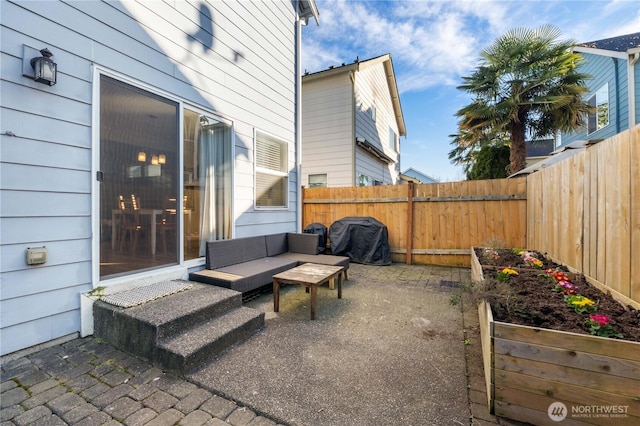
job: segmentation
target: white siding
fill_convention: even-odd
[[[96,65],[219,115],[235,123],[235,211],[237,236],[295,229],[298,179],[295,174],[295,7],[291,1],[214,2],[178,1],[173,2],[33,1],[1,1],[1,97],[0,219],[1,327],[2,355],[80,330],[79,294],[93,288],[92,271],[97,262],[91,258],[92,236],[92,197],[93,173],[91,161],[98,142],[92,140],[93,65]],[[290,211],[253,212],[253,135],[254,127],[290,142]],[[36,49],[50,48],[58,65],[58,83],[51,88],[22,76],[23,44]],[[45,245],[49,251],[49,262],[37,267],[26,267],[24,259],[25,248]]]
[[[392,164],[387,164],[360,149],[356,151],[356,171],[366,174],[371,178],[381,181],[385,184],[393,184],[398,183],[399,173],[399,154],[389,143],[389,128],[392,128],[397,135],[399,134],[386,74],[383,63],[379,62],[374,62],[362,67],[360,72],[356,73],[355,84],[355,106],[356,138],[365,139],[382,150],[386,155],[394,160]],[[372,118],[371,111],[375,104],[375,122]]]
[[[327,174],[327,185],[332,187],[343,186],[352,186],[354,182],[354,162],[353,89],[349,74],[345,72],[330,77],[306,81],[303,77],[302,150],[302,185],[308,185],[308,174]]]

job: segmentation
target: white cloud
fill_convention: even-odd
[[[352,62],[356,56],[365,59],[391,52],[396,70],[401,69],[406,71],[397,73],[398,83],[400,91],[418,90],[437,85],[455,85],[459,83],[459,76],[468,72],[475,63],[485,33],[492,38],[497,26],[502,22],[506,12],[505,3],[497,2],[394,1],[390,2],[329,0],[317,2],[321,17],[321,25],[317,28],[306,28],[303,34],[304,52],[304,69],[315,71],[344,62]]]
[[[616,0],[608,2],[580,1],[521,1],[513,2],[486,0],[462,1],[393,1],[317,0],[321,23],[319,27],[312,25],[303,30],[303,67],[311,72],[354,61],[356,57],[367,59],[387,53],[392,54],[400,92],[419,91],[431,87],[443,85],[452,86],[460,84],[461,76],[469,74],[477,62],[480,51],[509,29],[517,27],[534,28],[548,23],[558,26],[563,32],[563,38],[583,42],[637,31],[640,26],[640,12],[621,14],[626,17],[614,25],[607,25],[605,21],[613,15],[620,16],[620,9],[628,9],[632,2]]]

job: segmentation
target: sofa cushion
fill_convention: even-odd
[[[266,257],[266,248],[264,236],[257,236],[255,237],[249,237],[226,240],[220,240],[207,242],[206,247],[206,269],[215,269]]]
[[[349,267],[349,258],[344,256],[313,254],[314,255],[299,253],[288,252],[277,256],[277,258],[287,259],[292,261],[296,261],[298,264],[307,263],[312,263],[329,265],[336,266],[341,266],[347,271]]]
[[[216,271],[228,274],[232,277],[242,276],[243,278],[227,280],[224,286],[240,292],[246,292],[271,283],[273,275],[297,266],[297,262],[289,259],[274,257],[268,257],[221,268]]]
[[[283,253],[288,252],[287,233],[280,233],[276,234],[264,235],[266,247],[267,256],[276,256]]]
[[[188,275],[190,280],[223,287],[242,292],[246,292],[271,283],[273,275],[297,266],[297,261],[283,258],[262,258],[213,270],[204,269],[200,271],[192,272]]]
[[[245,277],[237,275],[221,272],[217,270],[205,269],[189,273],[189,280],[228,288],[232,287],[234,282],[244,279]]]
[[[319,235],[315,234],[299,233],[287,233],[288,252],[299,253],[313,255],[317,254],[317,252],[319,241]]]

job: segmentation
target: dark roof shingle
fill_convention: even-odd
[[[583,47],[600,49],[619,52],[625,52],[630,49],[637,47],[640,47],[640,32],[636,33],[599,40],[578,44]]]

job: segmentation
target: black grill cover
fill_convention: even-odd
[[[386,225],[371,217],[346,217],[332,223],[329,229],[329,233],[331,252],[334,255],[348,256],[350,260],[356,263],[375,265],[389,265],[392,263],[390,250],[388,242],[388,231]]]
[[[326,249],[327,235],[327,227],[320,223],[311,223],[304,228],[303,233],[308,233],[315,234],[319,235],[318,253],[325,253]]]

